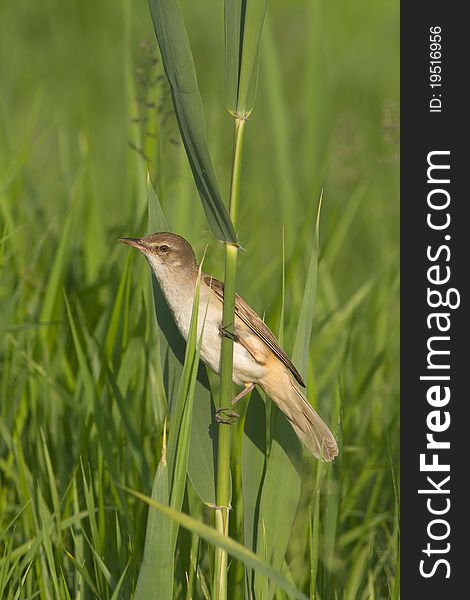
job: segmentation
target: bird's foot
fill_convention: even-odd
[[[228,328],[232,326],[234,324],[232,324],[225,326],[221,323],[219,326],[219,334],[223,337],[225,337],[235,342],[239,342],[239,336],[235,334],[235,333],[228,330]]]
[[[240,416],[236,411],[232,411],[230,407],[226,408],[220,408],[216,411],[215,416],[216,421],[220,424],[227,424],[229,425],[236,421]]]

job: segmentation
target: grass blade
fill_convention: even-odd
[[[188,515],[160,503],[145,495],[128,488],[123,488],[127,491],[148,504],[154,507],[182,526],[205,540],[209,543],[223,549],[228,553],[271,580],[271,581],[284,590],[294,598],[301,600],[307,600],[307,597],[283,576],[281,572],[272,567],[242,545],[230,538],[219,534],[216,530],[193,518]]]
[[[50,321],[53,317],[54,311],[57,306],[61,288],[63,284],[64,274],[67,264],[70,259],[70,255],[72,247],[73,233],[73,228],[76,217],[76,208],[78,204],[78,192],[82,177],[82,170],[77,175],[73,190],[71,207],[64,225],[58,248],[53,261],[46,287],[46,291],[39,318],[40,323]],[[43,330],[43,338],[47,339],[47,330]]]
[[[158,590],[159,596],[162,600],[171,599],[173,584],[173,556],[170,545],[172,523],[164,514],[153,507],[149,506],[143,559],[139,573],[135,595],[135,600],[146,600],[155,596],[155,591]],[[162,455],[157,467],[152,490],[152,500],[169,506],[169,472],[166,454],[166,435],[164,431]]]

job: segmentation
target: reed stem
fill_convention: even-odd
[[[219,429],[216,500],[215,521],[216,529],[223,535],[228,536],[230,501],[230,457],[231,433],[229,425],[221,424]],[[223,325],[227,332],[234,333],[234,314],[238,247],[233,244],[226,244],[225,253],[224,299],[223,312]],[[237,117],[235,121],[234,143],[229,206],[230,216],[236,231],[238,217],[240,180],[245,119]],[[221,383],[219,408],[230,407],[233,396],[232,374],[233,366],[233,341],[224,335],[222,339],[221,366]],[[227,594],[227,577],[228,557],[225,551],[217,548],[215,552],[214,579],[214,599],[219,600],[226,600]]]

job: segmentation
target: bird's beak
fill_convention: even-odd
[[[127,244],[136,248],[142,251],[144,248],[140,238],[119,238],[118,241]]]

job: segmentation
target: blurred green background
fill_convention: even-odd
[[[0,591],[21,597],[78,597],[111,597],[123,572],[122,594],[131,597],[141,558],[146,509],[122,493],[113,481],[149,492],[145,473],[135,469],[125,410],[117,406],[101,363],[105,355],[123,391],[149,474],[159,459],[164,411],[153,387],[157,365],[151,295],[146,263],[116,243],[117,237],[147,234],[147,156],[151,162],[150,173],[170,228],[190,240],[199,256],[209,242],[206,270],[223,278],[223,249],[209,232],[179,137],[158,55],[146,2],[47,0],[32,3],[0,1],[0,532]],[[237,289],[277,332],[282,303],[283,231],[286,275],[284,347],[291,352],[305,282],[318,199],[323,188],[317,299],[308,378],[309,397],[329,423],[342,410],[342,456],[325,492],[337,498],[334,517],[325,515],[324,543],[318,582],[319,598],[398,598],[398,528],[396,480],[398,476],[399,224],[398,188],[399,132],[399,4],[395,1],[270,0],[263,37],[257,103],[247,126],[242,176],[239,238],[245,250],[240,256]],[[232,145],[232,121],[224,107],[223,4],[213,0],[181,1],[196,64],[213,160],[224,197],[228,194]],[[309,590],[308,534],[303,517],[308,516],[312,463],[306,458],[306,489],[286,560],[297,587]],[[91,399],[71,333],[75,323],[94,385]],[[96,521],[79,515],[96,507]],[[126,299],[113,314],[119,292]],[[64,294],[72,308],[67,317]]]

